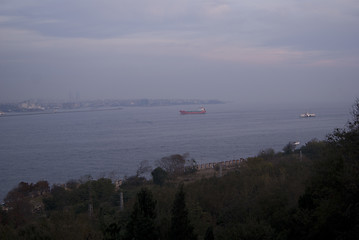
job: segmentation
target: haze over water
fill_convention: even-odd
[[[16,116],[0,117],[0,131],[2,136],[0,140],[0,156],[1,160],[0,177],[0,199],[4,198],[7,192],[17,185],[20,181],[31,182],[46,180],[52,184],[57,183],[64,183],[71,179],[78,179],[82,176],[89,174],[96,178],[103,176],[109,176],[111,172],[121,177],[134,175],[140,162],[147,159],[153,167],[155,161],[164,156],[187,153],[199,163],[217,162],[254,156],[263,149],[272,148],[276,151],[280,151],[289,141],[299,141],[302,145],[314,138],[323,139],[336,128],[342,128],[350,117],[350,105],[327,105],[272,107],[262,106],[250,107],[238,104],[231,103],[227,104],[211,105],[205,106],[208,114],[200,115],[179,115],[179,109],[196,110],[199,106],[130,107],[119,110]],[[298,116],[305,111],[315,112],[318,117],[302,119]]]

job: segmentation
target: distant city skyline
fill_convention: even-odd
[[[28,99],[49,99],[53,100],[76,99],[86,100],[91,99],[215,99],[248,103],[261,103],[353,102],[359,95],[359,4],[358,0],[332,0],[302,1],[286,0],[266,1],[262,0],[226,1],[205,0],[177,1],[154,0],[120,1],[110,0],[103,2],[93,0],[61,1],[47,1],[31,0],[23,1],[3,0],[0,4],[0,102],[22,101]]]

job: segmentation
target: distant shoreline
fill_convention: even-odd
[[[103,109],[95,109],[77,110],[68,110],[54,111],[38,112],[34,112],[18,113],[8,114],[8,113],[1,116],[2,117],[10,117],[23,116],[36,115],[53,114],[71,113],[88,112],[105,111],[110,111],[121,110],[124,108],[112,108],[110,109],[107,108]]]
[[[88,101],[66,102],[51,103],[49,102],[38,100],[30,100],[14,103],[8,103],[4,104],[0,103],[0,116],[4,116],[10,114],[11,116],[16,115],[31,115],[46,114],[62,112],[84,112],[99,111],[116,110],[121,109],[124,107],[151,107],[160,106],[183,105],[192,105],[196,104],[198,105],[219,104],[223,104],[224,102],[217,100],[184,100],[179,99],[175,100],[167,99],[135,99],[133,100],[96,100]]]

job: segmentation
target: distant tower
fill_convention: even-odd
[[[72,91],[69,91],[69,96],[68,94],[69,100],[69,102],[73,102],[74,98],[73,97]]]
[[[80,95],[79,91],[76,91],[76,100],[75,98],[76,102],[78,102],[80,101]]]

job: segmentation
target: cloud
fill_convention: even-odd
[[[319,42],[334,38],[338,49],[348,44],[339,44],[344,41],[347,35],[354,39],[352,45],[359,37],[356,28],[359,21],[359,4],[354,0],[335,0],[301,1],[285,0],[265,1],[261,0],[227,1],[190,0],[174,1],[158,0],[150,1],[144,0],[132,1],[128,0],[122,1],[109,0],[101,2],[92,0],[64,1],[42,1],[28,0],[26,4],[12,3],[14,1],[6,1],[4,10],[0,10],[0,14],[7,22],[1,21],[7,27],[37,31],[43,35],[59,37],[78,38],[114,38],[134,34],[165,31],[195,31],[203,36],[212,36],[225,35],[230,42],[245,39],[263,45],[271,45],[312,50],[320,46]],[[332,48],[334,44],[330,44],[327,48]],[[340,37],[336,32],[341,31]],[[21,17],[17,14],[21,12]]]
[[[220,47],[216,48],[204,53],[205,57],[210,59],[219,60],[231,61],[240,63],[257,64],[261,65],[266,64],[270,65],[283,63],[294,62],[302,62],[310,57],[313,57],[313,55],[318,55],[318,53],[310,52],[301,52],[288,49],[284,48],[273,48],[257,47],[259,48],[251,47],[243,47],[228,46],[224,47]]]
[[[237,75],[246,72],[245,76],[251,79],[264,77],[255,73],[259,68],[268,70],[268,78],[275,82],[280,78],[273,73],[299,69],[318,69],[324,76],[326,71],[337,69],[346,69],[350,79],[357,77],[359,53],[358,45],[359,39],[359,2],[355,0],[322,0],[312,1],[276,0],[272,1],[258,0],[177,0],[173,1],[163,0],[126,0],[122,1],[112,0],[101,1],[87,0],[42,1],[38,0],[17,1],[3,0],[0,9],[0,73],[2,86],[9,86],[9,81],[18,82],[24,81],[30,76],[60,85],[59,81],[80,86],[90,83],[99,88],[100,81],[118,86],[114,79],[124,81],[122,85],[131,86],[142,81],[147,84],[147,89],[156,84],[170,88],[176,78],[181,83],[191,84],[189,78],[199,82],[211,79],[213,88],[221,88],[232,92],[231,84],[238,84],[233,80],[228,80],[228,87],[215,82],[216,77],[226,76],[226,79],[237,79]]]
[[[212,5],[213,4],[204,7],[204,9],[205,15],[209,17],[218,17],[223,16],[230,13],[231,9],[231,8],[228,4],[224,4]]]
[[[11,58],[11,52],[16,53],[24,52],[23,53],[47,56],[61,56],[63,55],[72,56],[77,52],[77,57],[96,56],[103,56],[107,55],[112,56],[123,54],[127,56],[164,56],[173,58],[182,57],[215,61],[234,62],[248,64],[272,65],[277,64],[342,66],[346,64],[349,66],[355,64],[357,59],[356,53],[344,55],[337,52],[333,52],[320,50],[297,50],[289,47],[267,46],[257,45],[245,40],[233,42],[229,41],[226,36],[216,37],[211,36],[205,38],[196,32],[165,31],[163,32],[146,32],[138,34],[130,34],[120,37],[102,39],[92,38],[64,38],[44,36],[32,31],[0,28],[0,30],[3,34],[0,40],[2,47],[0,51],[9,56],[7,59],[3,58],[0,61],[13,61],[16,56],[20,56],[19,60],[24,61],[29,58],[14,54]]]

